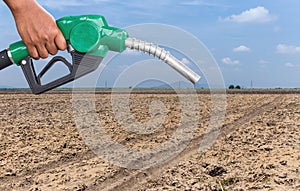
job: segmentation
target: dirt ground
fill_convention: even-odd
[[[212,110],[210,95],[206,93],[198,94],[200,111],[198,112],[200,119],[191,141],[181,153],[169,161],[145,170],[123,168],[102,159],[89,149],[75,123],[72,105],[72,95],[67,92],[58,92],[49,94],[33,95],[25,92],[21,93],[0,93],[0,190],[29,190],[33,191],[56,190],[110,190],[115,191],[140,190],[199,190],[216,191],[233,190],[237,191],[256,190],[300,190],[300,93],[286,92],[269,93],[266,91],[253,94],[251,92],[227,94],[227,109],[224,123],[219,128],[220,132],[214,145],[205,152],[200,152],[199,148],[209,122]],[[130,106],[131,116],[142,123],[150,119],[149,103],[159,100],[166,109],[166,115],[163,126],[150,135],[141,135],[127,132],[116,119],[110,103],[111,95],[107,93],[103,94],[96,94],[96,108],[97,114],[108,134],[115,141],[128,147],[145,148],[153,148],[168,140],[180,123],[181,110],[178,95],[166,93],[156,94],[144,92],[137,94],[132,94],[130,98]]]

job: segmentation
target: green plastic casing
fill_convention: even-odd
[[[125,30],[109,26],[106,21],[104,17],[99,15],[84,15],[80,16],[69,16],[61,18],[56,21],[57,25],[63,34],[67,42],[77,51],[81,53],[88,53],[89,55],[96,56],[104,57],[108,51],[123,52],[126,48],[125,41],[128,37],[128,34]],[[11,44],[9,48],[13,59],[15,63],[19,65],[20,61],[29,55],[26,47],[22,41],[18,41],[18,42]]]

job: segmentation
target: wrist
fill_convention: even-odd
[[[35,0],[4,0],[4,1],[10,9],[13,14],[16,14],[25,10],[29,10],[26,8],[30,7],[29,8],[35,5],[37,5],[37,4]]]

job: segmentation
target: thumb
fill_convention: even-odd
[[[67,48],[67,44],[65,39],[61,31],[59,30],[58,29],[58,33],[55,38],[55,43],[58,49],[61,50],[65,50]]]

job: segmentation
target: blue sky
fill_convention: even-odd
[[[112,25],[121,28],[136,24],[147,23],[159,23],[171,25],[181,28],[193,34],[207,46],[215,58],[222,72],[224,79],[226,85],[232,84],[239,85],[243,87],[250,87],[252,81],[254,87],[259,88],[269,88],[284,87],[289,88],[300,87],[300,14],[299,9],[300,5],[300,1],[294,0],[278,0],[274,1],[268,0],[165,0],[158,1],[148,0],[141,1],[137,0],[120,1],[114,0],[39,0],[38,2],[49,12],[56,18],[58,18],[68,15],[97,14],[104,15],[111,26]],[[4,3],[0,3],[0,10],[1,18],[0,26],[2,30],[0,30],[1,41],[0,48],[3,49],[13,42],[19,40],[18,34],[14,25],[14,21],[8,9]],[[0,86],[23,87],[28,87],[20,68],[14,66],[0,71]]]

